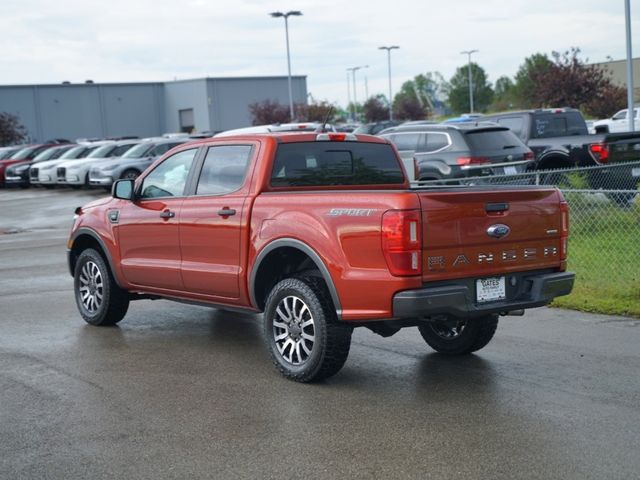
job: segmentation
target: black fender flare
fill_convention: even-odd
[[[571,155],[569,150],[565,149],[554,148],[550,149],[544,151],[536,160],[536,169],[540,170],[540,164],[550,157],[554,157],[553,156],[566,158],[567,163],[570,164],[571,162]]]
[[[118,276],[117,272],[114,268],[113,260],[109,250],[104,241],[96,231],[87,227],[79,227],[72,235],[69,241],[72,247],[67,250],[68,264],[71,276],[74,276],[74,272],[72,254],[73,245],[78,237],[85,235],[89,236],[93,239],[100,245],[115,281],[118,286],[122,288],[123,283]]]
[[[271,242],[264,247],[257,256],[251,272],[249,276],[249,293],[251,304],[258,308],[258,303],[256,299],[255,284],[257,273],[262,263],[269,253],[278,248],[285,247],[294,248],[306,254],[314,263],[320,272],[327,286],[336,310],[337,317],[341,320],[342,314],[342,310],[341,305],[336,288],[328,269],[318,253],[307,244],[299,240],[291,238],[281,238]]]

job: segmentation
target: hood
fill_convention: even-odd
[[[95,165],[92,165],[92,167],[100,168],[101,169],[107,167],[112,167],[129,162],[138,160],[140,159],[133,159],[117,157],[113,158],[106,159],[102,161]]]
[[[110,201],[114,199],[111,196],[105,197],[93,201],[83,206],[82,205],[82,210],[85,210],[101,206],[106,204],[110,202]]]
[[[72,169],[75,167],[81,168],[87,165],[101,164],[103,162],[112,160],[112,158],[81,158],[83,159],[69,160],[64,159],[64,165],[60,164],[60,166],[64,166],[68,169]]]
[[[34,163],[32,167],[37,168],[40,170],[44,170],[55,167],[67,161],[68,160],[62,159],[53,159],[55,160],[51,160],[39,162]]]
[[[21,173],[28,169],[32,163],[33,162],[26,161],[25,162],[21,162],[15,163],[6,169],[8,170],[6,171],[12,171],[16,173]]]

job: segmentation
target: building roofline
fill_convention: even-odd
[[[202,77],[187,79],[161,81],[139,82],[97,82],[87,83],[83,82],[73,83],[61,83],[31,84],[12,84],[0,85],[0,88],[22,88],[45,87],[76,87],[81,86],[85,87],[108,86],[146,86],[155,85],[162,86],[168,84],[199,81],[218,80],[254,80],[287,79],[286,75],[279,76],[273,75],[271,76],[244,76],[206,77]],[[306,79],[308,75],[292,75],[292,79]]]
[[[593,62],[586,65],[601,65],[605,64],[622,63],[626,63],[626,58],[622,59],[605,60],[600,62]],[[640,57],[632,57],[632,62],[640,61]]]

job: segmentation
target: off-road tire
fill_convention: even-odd
[[[74,292],[77,306],[81,315],[86,322],[95,326],[108,326],[117,324],[126,314],[129,304],[129,297],[127,292],[118,287],[108,266],[100,253],[93,249],[83,250],[77,259],[74,271]],[[87,304],[83,299],[83,295],[88,293],[86,280],[90,277],[89,271],[96,272],[95,268],[99,272],[100,280],[100,287],[95,289],[95,280],[91,286],[93,292],[99,292],[102,296],[99,304],[95,302]],[[84,291],[80,290],[85,287]]]
[[[335,308],[325,284],[321,279],[314,277],[304,277],[302,278],[288,278],[277,283],[268,295],[263,319],[265,343],[275,366],[286,378],[299,382],[314,382],[333,376],[342,368],[348,357],[353,329],[350,325],[340,322],[337,318]],[[294,312],[289,317],[296,318],[295,305],[300,305],[300,299],[310,315],[300,314],[299,321],[306,323],[311,319],[311,326],[314,339],[309,354],[304,353],[303,347],[299,347],[297,358],[300,362],[297,365],[286,359],[286,352],[293,356],[294,345],[296,341],[308,344],[303,340],[292,338],[296,334],[290,321],[288,325],[277,313],[278,306],[282,306],[293,297],[297,298],[298,302],[293,304]],[[276,342],[287,342],[290,337],[292,343],[281,351]],[[276,329],[283,333],[287,333],[288,337],[280,340],[276,339]],[[286,324],[286,328],[274,327],[274,321],[281,325]],[[307,355],[303,362],[300,354]]]
[[[450,355],[462,355],[471,353],[479,350],[486,346],[492,339],[496,331],[498,323],[498,315],[488,315],[483,317],[473,318],[464,321],[464,327],[458,335],[452,338],[448,338],[437,332],[439,332],[444,324],[433,321],[425,322],[418,327],[421,335],[427,344],[439,353]]]

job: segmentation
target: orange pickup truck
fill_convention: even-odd
[[[79,313],[91,325],[114,325],[125,316],[130,300],[160,298],[263,313],[265,341],[276,367],[289,379],[306,383],[336,374],[347,360],[353,327],[366,327],[386,337],[402,328],[417,326],[427,345],[444,354],[465,354],[484,348],[495,334],[499,315],[521,314],[523,309],[547,305],[553,298],[570,293],[575,275],[567,270],[568,207],[558,189],[542,187],[411,186],[396,149],[387,141],[373,136],[322,132],[241,135],[209,139],[176,146],[135,180],[116,181],[111,196],[77,209],[68,244],[68,259]]]

